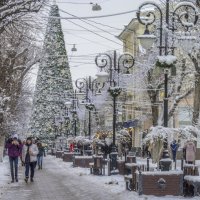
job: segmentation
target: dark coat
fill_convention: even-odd
[[[36,156],[45,156],[45,151],[44,147],[40,146],[42,147],[38,147],[38,155]]]
[[[18,145],[14,144],[12,144],[12,140],[9,140],[6,145],[6,147],[8,150],[8,156],[11,157],[16,157],[21,156],[22,151],[22,147],[23,145],[19,143]]]
[[[170,146],[173,154],[177,154],[176,153],[178,149],[178,144],[176,143],[172,143]]]

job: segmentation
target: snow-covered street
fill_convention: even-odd
[[[191,199],[200,200],[200,32],[200,0],[90,0],[0,0],[0,159],[0,200],[131,200],[187,200]]]
[[[1,192],[0,199],[5,200],[13,200],[14,198],[22,200],[48,200],[65,200],[63,199],[72,200],[84,200],[88,199],[93,200],[134,200],[139,199],[158,200],[162,197],[145,196],[138,196],[138,194],[134,192],[126,191],[125,188],[125,184],[123,176],[119,175],[105,176],[98,176],[90,175],[89,169],[79,168],[73,168],[71,163],[66,163],[59,159],[52,156],[46,156],[44,163],[44,169],[36,171],[34,183],[30,183],[26,184],[23,179],[24,175],[23,174],[24,169],[20,166],[19,183],[10,184],[9,170],[9,166],[6,157],[4,163],[0,163],[0,186]],[[183,199],[187,200],[189,198],[179,197],[169,197],[163,197],[161,198],[167,200]],[[199,198],[200,197],[195,197],[194,200]]]

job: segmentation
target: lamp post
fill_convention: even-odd
[[[141,24],[145,25],[145,30],[144,34],[138,37],[142,46],[146,49],[150,49],[155,41],[156,36],[150,33],[148,27],[156,22],[158,18],[159,23],[159,27],[157,28],[159,31],[159,56],[166,55],[166,59],[169,54],[174,55],[174,51],[175,47],[173,45],[175,39],[174,37],[177,32],[178,34],[178,29],[184,30],[184,33],[189,32],[189,29],[193,27],[197,23],[198,17],[198,11],[195,5],[191,2],[184,1],[176,5],[172,11],[170,9],[170,0],[166,0],[166,6],[165,10],[163,9],[157,4],[153,2],[145,2],[141,4],[138,10],[137,15],[138,20]],[[164,72],[164,102],[163,100],[164,108],[163,118],[164,120],[164,127],[168,127],[168,69],[165,69]],[[186,40],[186,46],[194,41],[194,37],[188,36],[187,34],[184,36],[182,35],[178,38],[181,43],[184,43]],[[149,5],[153,6],[157,9],[156,13],[152,12],[152,10],[149,11],[145,10],[146,17],[143,16],[142,10],[145,6],[149,6]],[[172,44],[170,47],[169,36],[169,32],[173,36],[172,40]],[[170,68],[173,65],[169,65]],[[165,14],[165,19],[164,17]]]
[[[74,130],[74,135],[76,138],[77,132],[77,107],[78,101],[76,93],[76,89],[73,95],[73,98],[69,101],[65,102],[65,105],[67,109],[67,111],[72,113],[72,115],[73,121],[72,119]]]
[[[122,90],[120,83],[120,74],[128,74],[130,73],[129,69],[133,67],[135,61],[132,55],[127,53],[123,54],[118,57],[116,51],[114,51],[113,57],[107,53],[96,56],[95,61],[96,65],[100,68],[100,72],[103,72],[98,74],[97,73],[98,78],[103,82],[107,83],[109,86],[109,90],[108,90],[112,98],[113,102],[113,127],[113,132],[112,151],[113,155],[111,158],[112,165],[111,169],[115,167],[116,165],[116,161],[117,157],[116,152],[116,146],[115,142],[116,134],[116,121],[117,113],[116,111],[117,99],[120,94]],[[105,72],[109,72],[110,73],[105,73]]]
[[[65,114],[64,119],[65,127],[66,135],[68,138],[69,134],[69,126],[70,122],[69,109],[66,102],[64,103],[66,103],[65,106]]]
[[[100,82],[99,84],[95,78],[93,81],[91,76],[87,77],[89,78],[81,78],[76,80],[75,83],[76,86],[79,90],[78,94],[85,97],[82,98],[84,99],[80,99],[85,103],[85,107],[88,111],[88,135],[90,140],[91,138],[91,113],[95,108],[95,107],[91,100],[90,94],[91,92],[91,95],[97,95],[98,91],[100,94],[100,90],[103,88],[103,84],[101,88],[100,86]]]
[[[186,33],[190,33],[189,30],[194,27],[198,20],[198,11],[195,5],[191,2],[183,1],[175,6],[173,10],[170,10],[170,0],[166,0],[166,5],[165,10],[161,8],[158,4],[151,2],[142,3],[138,10],[137,15],[138,20],[141,24],[145,25],[145,31],[144,35],[138,37],[142,46],[148,50],[153,44],[155,39],[155,35],[150,35],[148,28],[148,26],[154,24],[158,17],[159,23],[159,28],[158,26],[159,34],[159,54],[158,63],[163,67],[167,67],[164,71],[164,99],[163,103],[164,107],[164,111],[163,115],[164,123],[163,122],[164,127],[168,127],[168,74],[169,68],[173,66],[173,62],[176,60],[173,58],[175,46],[174,47],[175,36],[178,35],[178,29],[185,32],[181,34],[178,39],[180,45],[185,46],[190,47],[194,40],[195,39]],[[171,161],[169,161],[169,153],[167,149],[168,145],[167,138],[163,142],[163,149],[162,158],[159,163],[162,171],[168,171],[171,165]],[[142,17],[141,9],[148,5],[155,6],[157,14],[151,11],[146,11],[146,17]],[[168,40],[170,35],[172,36],[172,41]],[[170,57],[170,63],[167,62],[168,59],[168,62]],[[163,18],[165,13],[165,19]]]

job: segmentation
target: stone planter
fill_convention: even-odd
[[[183,172],[181,171],[174,171],[162,172],[156,171],[158,172],[139,172],[135,173],[138,175],[136,176],[137,182],[137,186],[136,190],[139,194],[140,195],[149,195],[162,196],[169,195],[178,196],[183,195]]]
[[[90,168],[90,167],[89,163],[93,162],[93,157],[91,156],[75,156],[74,161],[74,167],[77,167]]]
[[[74,154],[71,152],[67,153],[64,153],[63,157],[63,161],[66,162],[73,162],[73,158]]]
[[[56,158],[62,158],[63,154],[63,151],[56,151]]]

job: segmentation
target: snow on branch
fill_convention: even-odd
[[[177,96],[176,97],[173,105],[169,112],[169,120],[173,115],[175,110],[178,105],[178,104],[181,100],[185,98],[189,95],[194,91],[194,88],[191,88],[191,89],[184,93],[184,94]]]
[[[1,6],[0,7],[0,32],[2,32],[4,30],[5,26],[9,25],[11,23],[21,16],[24,16],[25,13],[38,12],[43,4],[44,2],[44,0],[16,0],[12,1],[8,1],[6,2]]]
[[[167,55],[165,56],[159,56],[157,57],[157,61],[156,65],[160,67],[168,67],[166,68],[170,67],[176,62],[177,58],[176,56],[171,55]]]
[[[161,140],[161,141],[167,138],[169,143],[171,143],[174,139],[178,137],[180,139],[187,140],[191,140],[195,141],[197,140],[197,136],[200,136],[200,131],[195,127],[191,126],[187,126],[183,128],[168,128],[161,126],[157,126],[155,127],[151,127],[150,131],[146,136],[144,140],[144,142],[150,142],[152,143]]]

